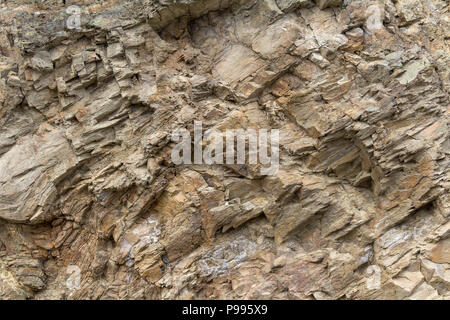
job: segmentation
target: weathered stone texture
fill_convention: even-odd
[[[9,0],[0,6],[0,299],[194,299],[450,299],[450,143],[449,132],[450,54],[449,43],[450,21],[448,0],[360,0],[356,1],[294,0],[237,0],[137,1],[98,0],[41,2]],[[192,130],[194,120],[202,121],[205,129],[270,128],[280,129],[280,169],[276,175],[261,176],[257,165],[173,165],[170,156],[174,145],[170,136],[177,128]],[[80,6],[80,27],[68,29],[66,7],[73,4]],[[69,266],[80,268],[80,286],[68,286]]]

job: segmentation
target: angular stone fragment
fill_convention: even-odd
[[[48,72],[53,70],[53,63],[49,52],[45,51],[41,51],[37,53],[31,58],[31,66],[36,70],[43,72]]]
[[[41,136],[35,135],[25,137],[21,144],[16,145],[0,158],[0,171],[1,175],[0,186],[0,217],[8,221],[25,223],[29,222],[36,223],[46,221],[61,214],[55,207],[58,192],[57,185],[77,165],[78,161],[62,131],[56,129]]]
[[[124,52],[123,46],[122,43],[118,42],[117,43],[113,43],[108,45],[107,50],[107,57],[110,58],[114,58],[123,54]]]

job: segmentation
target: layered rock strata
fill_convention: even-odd
[[[8,0],[0,9],[0,299],[450,299],[450,224],[449,53],[450,19],[448,1],[440,0],[133,0],[28,1]],[[173,165],[171,133],[183,127],[192,132],[194,121],[202,121],[204,129],[280,129],[280,167],[275,175],[261,176],[259,165]]]

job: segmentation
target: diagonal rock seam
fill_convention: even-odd
[[[0,299],[74,299],[450,299],[449,226],[449,91],[448,4],[442,0],[359,0],[187,0],[143,1],[93,0],[39,3],[11,0],[0,8],[0,117]],[[194,119],[215,130],[274,128],[280,130],[280,170],[273,176],[261,176],[259,165],[173,165],[171,133],[183,127],[192,132]],[[68,29],[69,5],[80,6],[80,28]],[[69,270],[80,269],[80,286],[68,285]]]

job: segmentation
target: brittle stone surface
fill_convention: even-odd
[[[450,19],[448,0],[182,0],[81,0],[53,1],[9,0],[0,4],[0,299],[450,299],[450,138],[449,134],[450,52]],[[280,129],[279,170],[273,175],[260,175],[258,165],[173,165],[171,133],[183,127],[192,132],[194,121],[202,121],[204,129]]]

